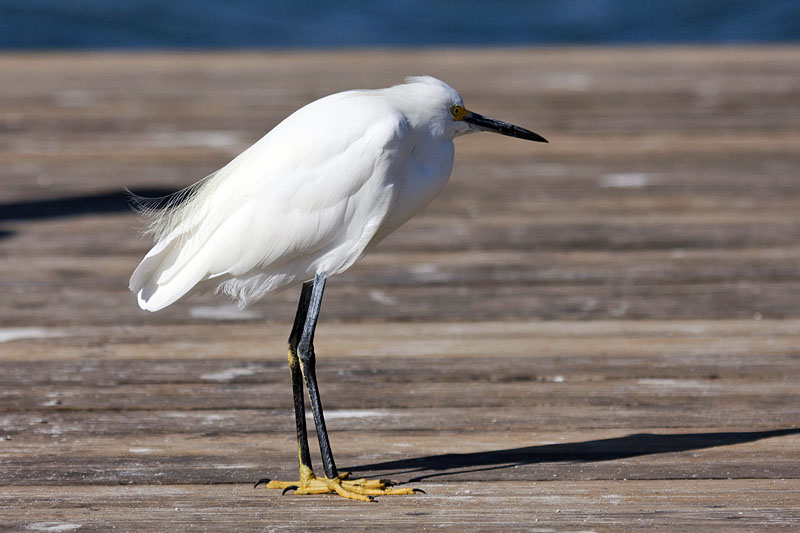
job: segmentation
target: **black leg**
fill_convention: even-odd
[[[338,475],[331,450],[324,418],[315,372],[315,355],[313,345],[313,338],[318,318],[326,279],[325,274],[317,274],[314,280],[304,326],[298,347],[298,351],[301,367],[308,391],[315,422],[325,474],[328,479],[335,479]]]
[[[349,473],[338,474],[333,457],[324,418],[315,371],[314,337],[327,275],[317,274],[313,282],[304,282],[293,327],[288,343],[288,357],[293,390],[300,469],[300,479],[296,481],[281,481],[262,479],[256,483],[256,487],[265,482],[269,489],[282,489],[284,493],[292,489],[297,494],[324,494],[335,493],[347,498],[362,501],[372,501],[374,496],[383,495],[414,494],[415,490],[408,488],[392,488],[388,482],[381,480],[349,479]],[[303,387],[304,381],[309,393],[326,479],[316,477],[312,472],[306,426]]]
[[[305,323],[312,290],[312,282],[307,282],[303,284],[292,331],[288,340],[288,362],[292,384],[298,448],[298,457],[300,465],[301,478],[305,470],[309,475],[312,470],[307,433],[304,401],[303,376],[297,350]]]
[[[300,478],[298,483],[302,484],[313,476],[307,433],[304,401],[303,376],[297,348],[301,338],[306,319],[312,288],[312,282],[307,282],[303,284],[292,330],[288,340],[288,362],[292,384],[294,409],[295,413],[299,466]],[[255,487],[264,484],[269,484],[271,480],[266,477],[256,482]],[[297,485],[289,485],[289,488],[297,488]]]

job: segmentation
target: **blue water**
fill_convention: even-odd
[[[800,0],[411,0],[275,1],[239,0],[0,0],[0,48],[10,49],[308,48],[384,46],[635,44],[800,42]]]

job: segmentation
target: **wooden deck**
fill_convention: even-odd
[[[0,531],[93,531],[457,530],[461,531],[800,530],[800,58],[800,48],[643,50],[492,50],[316,53],[0,55]],[[294,431],[284,347],[297,296],[296,290],[275,295],[243,311],[211,296],[196,297],[154,315],[140,311],[126,287],[129,274],[148,248],[122,194],[123,186],[150,196],[176,190],[215,170],[304,102],[344,88],[385,86],[417,72],[438,75],[459,89],[470,109],[532,128],[552,141],[544,146],[485,134],[458,139],[456,169],[444,196],[350,271],[330,281],[318,334],[319,376],[338,465],[360,476],[385,476],[424,490],[427,494],[362,504],[333,497],[286,496],[251,485],[259,477],[296,477]]]

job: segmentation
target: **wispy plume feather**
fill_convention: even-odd
[[[132,209],[148,223],[142,231],[144,235],[151,236],[156,242],[184,223],[190,210],[188,207],[197,196],[200,190],[210,182],[218,172],[214,172],[201,180],[172,194],[159,197],[146,197],[138,195],[126,188],[125,190],[128,196],[129,203]]]

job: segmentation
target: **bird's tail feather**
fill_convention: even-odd
[[[129,287],[132,292],[136,293],[139,306],[147,311],[157,311],[175,302],[190,293],[197,283],[207,276],[207,265],[203,258],[204,252],[202,247],[198,250],[192,250],[181,242],[180,236],[172,235],[157,243],[137,267],[130,278]]]

